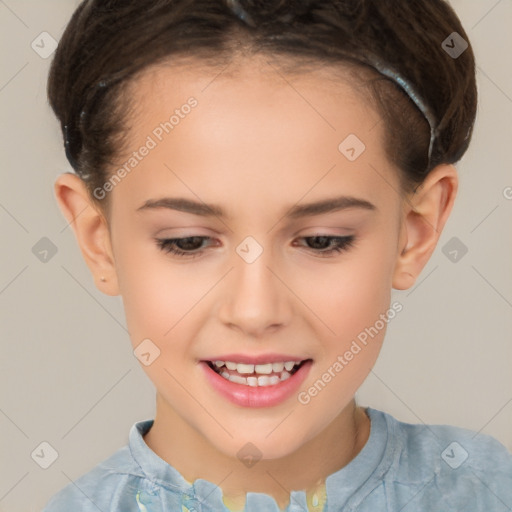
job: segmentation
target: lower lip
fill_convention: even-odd
[[[312,365],[312,361],[308,360],[292,375],[287,379],[277,384],[269,386],[251,386],[235,383],[226,379],[213,370],[205,361],[201,361],[200,365],[212,387],[224,397],[233,403],[240,406],[254,408],[275,406],[283,402],[296,393],[308,374]]]

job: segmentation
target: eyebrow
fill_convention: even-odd
[[[351,196],[341,196],[330,198],[315,202],[292,206],[285,215],[286,218],[295,219],[329,213],[346,209],[357,208],[372,211],[376,211],[377,207],[369,201]],[[139,211],[166,208],[205,217],[210,217],[215,216],[221,218],[228,218],[226,212],[218,205],[212,204],[208,204],[184,198],[179,198],[166,197],[158,199],[149,199],[135,211]]]

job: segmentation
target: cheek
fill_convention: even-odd
[[[396,314],[390,309],[391,277],[396,255],[393,237],[383,235],[387,232],[383,229],[381,233],[367,238],[352,255],[340,258],[340,264],[331,266],[315,273],[314,286],[301,283],[304,300],[316,315],[310,319],[322,334],[319,346],[319,356],[315,374],[309,379],[308,386],[298,398],[299,403],[313,416],[318,415],[333,418],[350,400],[364,381],[377,360],[384,338],[388,323]]]
[[[324,331],[327,337],[342,345],[359,334],[362,330],[374,324],[389,308],[392,276],[395,254],[393,241],[381,235],[376,235],[372,237],[368,236],[355,250],[339,257],[339,263],[322,265],[317,264],[314,270],[315,279],[311,280],[311,272],[304,272],[300,285],[301,293],[304,301],[313,312],[325,325]]]
[[[330,353],[334,350],[342,350],[366,328],[372,326],[389,307],[391,287],[391,275],[394,263],[393,238],[385,235],[390,233],[390,226],[383,226],[371,235],[367,235],[353,249],[336,257],[336,263],[311,259],[310,268],[302,267],[300,272],[290,264],[290,274],[282,273],[282,277],[292,285],[297,295],[306,306],[303,314],[309,316],[314,325],[325,333],[321,350]],[[145,338],[153,339],[160,345],[177,336],[195,315],[193,310],[198,306],[197,313],[204,308],[204,304],[198,305],[218,278],[218,270],[200,263],[196,265],[179,263],[170,255],[165,254],[150,240],[133,242],[137,237],[125,227],[120,226],[113,242],[116,259],[116,268],[128,326],[133,345],[137,345]]]
[[[205,292],[205,285],[187,271],[186,266],[173,264],[166,254],[160,251],[156,245],[150,241],[129,244],[128,237],[123,237],[121,232],[117,239],[117,245],[114,249],[116,254],[116,270],[128,328],[133,345],[137,345],[144,338],[154,339],[158,345],[165,343],[180,326],[179,322],[194,306]]]
[[[348,404],[364,381],[374,365],[381,349],[388,323],[397,314],[390,308],[390,273],[393,267],[392,250],[387,253],[383,244],[381,253],[374,250],[361,251],[345,265],[341,264],[320,280],[315,280],[315,287],[310,287],[306,303],[315,305],[315,313],[322,321],[312,320],[324,334],[321,340],[320,356],[315,372],[297,397],[301,408],[308,417],[323,417],[327,422],[333,420],[340,410]]]

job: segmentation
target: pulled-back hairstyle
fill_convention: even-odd
[[[359,77],[358,88],[375,107],[384,122],[384,146],[389,160],[399,171],[403,191],[407,192],[423,182],[429,171],[440,163],[456,163],[465,152],[471,139],[477,104],[474,54],[460,20],[445,0],[238,0],[248,17],[237,15],[231,0],[84,0],[75,11],[60,41],[51,66],[48,82],[48,99],[60,122],[65,140],[66,154],[77,174],[84,180],[93,201],[105,209],[108,204],[93,195],[93,191],[105,183],[122,150],[133,106],[128,87],[138,75],[152,66],[184,58],[203,66],[225,66],[241,55],[257,54],[278,57],[285,72],[330,65],[347,70],[355,77]],[[410,84],[435,117],[436,135],[430,160],[428,153],[431,132],[428,121],[402,88],[367,64],[370,58],[386,64]],[[467,41],[469,47],[455,59],[441,45],[454,31]]]

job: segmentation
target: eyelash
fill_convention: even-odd
[[[329,246],[333,240],[337,244],[329,250],[317,250],[309,248],[312,251],[317,253],[321,257],[328,257],[333,256],[337,253],[341,253],[347,250],[354,245],[355,239],[355,235],[343,236],[338,236],[316,235],[317,236],[301,237],[305,240],[318,238],[330,240]],[[187,240],[200,239],[202,240],[211,239],[211,237],[199,236],[191,236],[191,237],[164,239],[155,239],[159,248],[166,253],[170,253],[178,257],[185,258],[192,258],[200,256],[203,252],[203,249],[196,252],[182,250],[176,247],[176,242]]]

